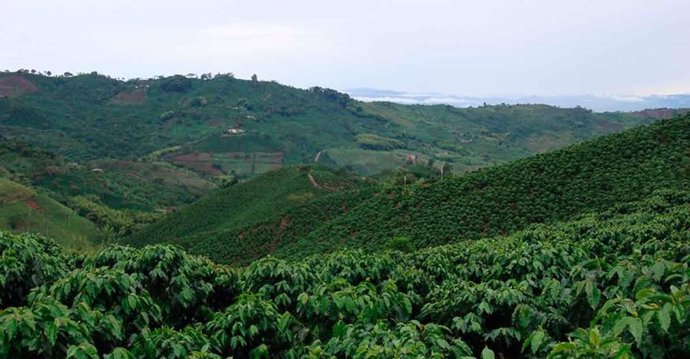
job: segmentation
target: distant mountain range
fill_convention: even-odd
[[[690,94],[638,96],[616,95],[585,95],[563,96],[507,96],[483,97],[465,96],[436,93],[412,93],[397,91],[366,88],[357,88],[342,90],[356,99],[367,102],[374,101],[382,101],[406,104],[445,104],[457,107],[473,107],[485,105],[512,104],[542,104],[570,108],[579,106],[597,111],[637,111],[655,108],[690,108]]]

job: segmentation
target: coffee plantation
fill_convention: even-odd
[[[690,352],[690,192],[682,190],[656,190],[651,196],[554,224],[537,224],[509,235],[489,237],[405,253],[399,251],[369,252],[348,249],[293,261],[267,256],[241,268],[227,267],[184,252],[180,247],[158,244],[138,249],[114,245],[89,256],[69,253],[47,239],[33,234],[0,233],[0,358],[339,358],[687,358]]]

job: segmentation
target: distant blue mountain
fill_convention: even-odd
[[[480,106],[484,104],[494,105],[499,104],[545,104],[562,107],[574,107],[579,106],[600,112],[609,111],[636,111],[657,108],[690,108],[690,94],[664,95],[640,96],[591,95],[569,96],[529,96],[483,97],[463,96],[433,93],[411,93],[396,91],[365,88],[343,90],[356,99],[364,101],[385,101],[406,104],[446,104],[458,107]]]

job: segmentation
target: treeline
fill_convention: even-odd
[[[68,254],[48,240],[30,235],[0,234],[0,358],[327,358],[542,358],[683,358],[690,354],[690,191],[658,191],[643,202],[622,204],[563,224],[534,226],[509,236],[477,240],[405,254],[396,251],[376,254],[345,250],[292,263],[269,256],[241,269],[224,267],[165,244],[141,248],[111,247],[89,256]]]

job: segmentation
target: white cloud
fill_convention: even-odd
[[[206,50],[225,53],[258,53],[265,55],[291,53],[299,52],[306,47],[314,46],[314,41],[318,41],[318,38],[298,26],[282,24],[251,22],[235,23],[203,28],[197,32],[198,45]]]

